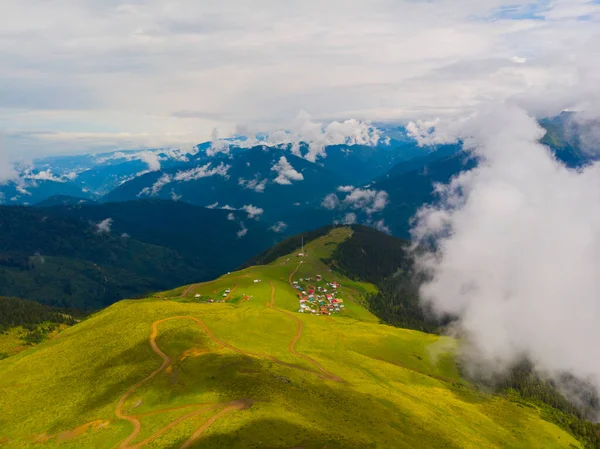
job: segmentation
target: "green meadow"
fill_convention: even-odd
[[[582,447],[572,436],[541,418],[539,409],[480,392],[461,378],[453,356],[457,344],[453,339],[382,325],[362,304],[364,295],[375,290],[373,285],[349,281],[320,262],[352,231],[341,227],[307,245],[304,259],[291,254],[264,266],[254,266],[202,284],[186,286],[142,300],[124,300],[61,332],[57,337],[0,361],[0,447],[13,448],[230,448],[328,448],[565,448]],[[291,273],[294,279],[320,274],[329,281],[339,281],[347,309],[333,316],[317,316],[298,313],[298,298],[289,283]],[[118,410],[130,419],[118,418]]]

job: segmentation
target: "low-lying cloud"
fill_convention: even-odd
[[[246,205],[242,206],[241,210],[243,210],[247,215],[249,219],[254,219],[258,220],[259,216],[263,214],[264,213],[264,209],[248,204],[250,205]]]
[[[221,162],[218,166],[214,166],[210,163],[187,170],[180,170],[174,175],[163,173],[159,179],[150,187],[144,187],[137,196],[142,196],[146,195],[155,196],[161,191],[164,186],[174,182],[187,182],[196,180],[207,177],[216,176],[221,176],[228,179],[228,170],[232,167]]]
[[[304,176],[301,173],[294,169],[285,156],[281,156],[278,162],[275,163],[271,168],[271,170],[276,172],[277,176],[274,180],[275,183],[283,185],[291,185],[295,181],[300,181],[304,180]]]
[[[595,343],[600,337],[600,270],[600,164],[595,163],[579,171],[568,169],[555,159],[549,149],[538,143],[544,133],[535,120],[516,107],[500,106],[481,110],[467,119],[437,124],[431,135],[421,134],[424,139],[436,139],[435,133],[464,141],[465,146],[480,162],[475,169],[460,174],[447,185],[436,186],[441,203],[422,208],[417,215],[412,233],[417,244],[428,245],[435,242],[431,251],[419,257],[418,265],[432,277],[421,289],[422,298],[438,314],[448,314],[458,317],[458,325],[472,363],[466,367],[496,373],[505,370],[523,357],[529,358],[539,372],[558,379],[564,372],[589,382],[600,390],[600,350]]]
[[[96,232],[100,234],[105,233],[110,233],[113,221],[113,219],[111,218],[106,218],[95,225],[96,229]]]

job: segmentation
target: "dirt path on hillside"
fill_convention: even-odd
[[[269,306],[272,309],[289,316],[297,322],[297,330],[292,340],[288,346],[288,350],[294,355],[304,359],[317,368],[326,378],[339,382],[343,382],[343,379],[336,375],[328,371],[324,368],[316,361],[310,357],[295,350],[295,346],[301,337],[303,332],[303,324],[301,320],[292,313],[275,307],[275,288],[272,282],[270,282],[271,290],[271,296]],[[299,267],[299,265],[290,276],[290,280]]]
[[[289,284],[293,289],[293,277],[296,273],[302,264],[304,262],[300,261],[298,265],[296,267],[290,274],[288,280]]]
[[[223,416],[231,411],[247,409],[252,405],[252,399],[241,399],[223,403],[207,404],[191,404],[157,410],[143,414],[128,414],[123,410],[125,403],[138,388],[151,380],[170,365],[172,360],[158,347],[156,340],[158,333],[158,325],[171,320],[188,319],[196,322],[214,342],[239,354],[255,357],[266,358],[277,364],[306,372],[312,373],[323,379],[341,381],[340,378],[326,371],[315,361],[295,351],[294,346],[302,334],[302,327],[301,322],[294,338],[289,346],[289,350],[296,355],[303,358],[313,364],[319,371],[315,371],[305,367],[284,362],[269,354],[256,353],[240,349],[218,338],[201,319],[191,316],[176,316],[158,320],[152,323],[149,340],[152,350],[163,359],[162,365],[140,381],[131,386],[118,402],[115,411],[117,418],[130,422],[133,426],[133,432],[118,444],[119,449],[138,449],[147,444],[182,422],[209,410],[221,409],[200,427],[194,433],[184,444],[181,449],[189,448],[192,443],[199,438],[206,429]],[[147,438],[140,442],[134,444],[130,443],[140,434],[142,427],[140,417],[142,417],[190,407],[198,407],[198,408],[176,419]],[[271,302],[274,306],[274,288],[272,284]],[[289,313],[276,309],[284,313]]]

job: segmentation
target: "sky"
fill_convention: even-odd
[[[285,1],[265,0],[194,1],[40,0],[4,0],[0,17],[0,130],[4,157],[163,146],[182,147],[209,140],[215,127],[223,138],[242,128],[260,131],[284,128],[304,113],[321,122],[355,119],[377,122],[404,122],[465,114],[483,104],[507,101],[517,102],[533,115],[550,115],[564,108],[586,108],[597,94],[600,54],[600,3],[581,0],[550,0],[534,2],[515,0],[372,0]]]

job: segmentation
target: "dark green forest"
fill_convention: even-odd
[[[98,232],[95,224],[48,213],[42,209],[22,207],[0,207],[0,295],[23,298],[59,307],[73,307],[87,310],[100,308],[124,298],[130,298],[204,279],[209,275],[203,267],[171,249],[142,242],[121,234]]]

